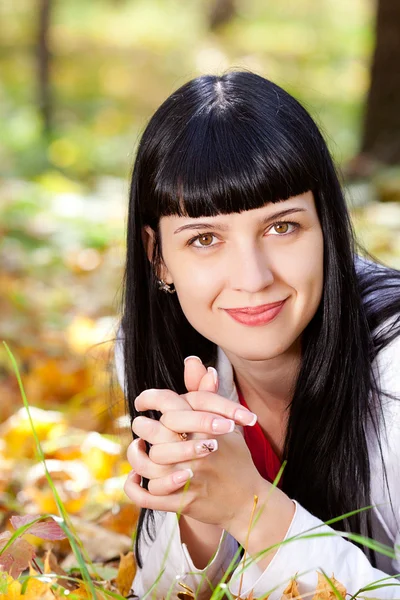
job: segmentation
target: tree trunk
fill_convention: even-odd
[[[42,116],[43,128],[44,134],[48,136],[51,132],[52,120],[52,104],[50,84],[50,56],[49,39],[51,8],[51,0],[39,0],[38,47],[37,55],[38,61],[38,97],[39,109]]]
[[[400,163],[400,0],[379,0],[378,5],[376,27],[376,43],[371,72],[371,83],[368,95],[365,117],[363,137],[361,145],[361,153],[381,162],[388,164]]]
[[[227,23],[234,17],[236,13],[235,0],[213,0],[211,4],[208,16],[208,22],[210,30],[216,30],[221,26]]]

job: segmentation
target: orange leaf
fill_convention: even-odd
[[[336,600],[336,595],[330,584],[322,573],[317,572],[318,576],[318,583],[315,595],[313,596],[312,600]],[[344,598],[346,597],[346,588],[339,582],[335,579],[333,573],[331,579],[333,584],[336,588],[340,595]]]
[[[125,555],[120,554],[120,561],[118,573],[116,579],[116,585],[119,591],[122,596],[127,596],[131,588],[132,584],[136,571],[136,563],[134,557],[133,552],[129,552]]]
[[[28,580],[26,590],[24,595],[22,596],[23,600],[54,600],[54,595],[50,588],[52,584],[47,582],[44,582],[34,577],[40,575],[30,564],[30,573],[29,573],[32,577]]]
[[[281,598],[281,600],[290,600],[295,599],[302,600],[302,597],[300,595],[297,584],[295,578],[293,578],[283,592],[283,594]]]
[[[94,599],[92,593],[88,591],[86,585],[83,583],[81,583],[78,588],[74,590],[71,594],[73,597],[87,600],[104,600],[108,597],[106,595],[99,592],[96,592],[96,598]]]

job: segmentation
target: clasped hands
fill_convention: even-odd
[[[129,475],[124,486],[124,491],[131,500],[139,506],[155,510],[180,513],[205,523],[214,524],[229,531],[236,520],[248,519],[250,505],[244,501],[246,497],[252,500],[267,483],[257,472],[242,434],[234,425],[249,426],[256,424],[256,416],[236,402],[218,395],[218,378],[215,369],[207,369],[197,357],[190,357],[185,361],[184,370],[185,383],[188,393],[180,395],[170,390],[146,390],[135,399],[135,406],[138,411],[157,410],[162,413],[159,421],[140,416],[133,419],[132,428],[137,437],[128,447],[127,456],[133,470]],[[148,491],[140,485],[142,476],[149,480]],[[145,453],[144,439],[151,444],[149,455]],[[189,440],[183,441],[178,435],[184,432],[189,434]]]

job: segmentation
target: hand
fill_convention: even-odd
[[[156,409],[163,413],[160,422],[140,417],[134,420],[133,427],[135,433],[153,444],[148,457],[145,453],[141,442],[135,441],[128,450],[128,458],[136,473],[127,479],[124,490],[131,499],[139,505],[157,510],[179,512],[182,504],[182,513],[203,522],[217,524],[225,528],[235,512],[234,506],[243,504],[243,485],[251,493],[263,481],[256,470],[243,438],[238,430],[227,435],[218,436],[218,440],[223,443],[222,451],[213,452],[216,440],[211,440],[203,434],[214,435],[211,424],[216,414],[232,417],[240,424],[239,410],[243,421],[255,423],[252,413],[242,409],[235,403],[210,392],[205,392],[200,389],[211,388],[212,383],[204,366],[193,358],[185,363],[185,380],[188,390],[199,389],[180,396],[167,390],[148,390],[137,398],[135,403],[138,410]],[[195,438],[186,442],[180,441],[177,432],[195,432]],[[177,492],[194,471],[194,476],[187,491]],[[149,492],[140,487],[140,475],[149,479]],[[207,461],[197,461],[198,456],[208,456]],[[220,421],[226,428],[219,433],[229,432],[226,422]]]
[[[139,439],[132,442],[128,448],[128,459],[134,470],[150,480],[173,472],[172,467],[160,469],[158,465],[173,465],[178,462],[206,456],[219,447],[215,435],[232,432],[235,422],[242,425],[255,423],[256,416],[233,401],[217,396],[219,403],[215,402],[216,398],[215,393],[218,388],[218,376],[214,368],[206,369],[199,359],[190,356],[185,362],[184,380],[189,393],[181,396],[169,390],[146,390],[135,399],[135,407],[140,411],[155,409],[163,413],[160,421],[141,416],[134,418],[132,429]],[[157,465],[148,466],[147,475],[143,470],[143,457],[139,451],[145,446],[141,440],[145,440],[152,444],[149,456]],[[178,434],[185,432],[191,434],[189,442],[183,442]],[[194,390],[209,392],[205,394],[194,393]],[[173,489],[180,487],[184,482],[180,481]],[[220,418],[224,416],[232,418]]]

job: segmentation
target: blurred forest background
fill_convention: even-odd
[[[0,290],[0,340],[6,340],[19,363],[29,403],[36,408],[35,417],[47,457],[54,460],[54,473],[63,473],[59,483],[73,513],[87,508],[89,491],[95,482],[116,482],[100,500],[120,498],[128,466],[121,458],[131,435],[125,430],[123,399],[116,385],[111,395],[112,341],[117,321],[124,256],[124,235],[129,177],[137,141],[151,114],[172,91],[191,78],[203,73],[220,73],[229,68],[249,68],[273,80],[298,98],[321,126],[334,157],[345,178],[345,189],[360,240],[377,259],[400,269],[400,3],[396,0],[289,0],[277,2],[261,0],[2,0],[0,7]],[[49,498],[33,492],[41,474],[31,472],[34,450],[15,376],[3,345],[0,354],[0,500],[18,510],[47,510]],[[34,484],[29,495],[25,489],[27,472]],[[67,468],[67,463],[79,460],[83,470]]]

